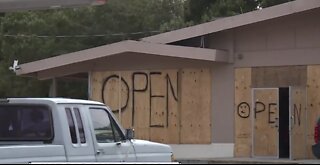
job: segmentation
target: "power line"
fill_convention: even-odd
[[[84,38],[99,37],[116,36],[120,36],[135,35],[144,34],[148,34],[153,33],[151,34],[157,33],[161,33],[161,31],[144,31],[140,32],[126,33],[122,33],[104,34],[94,34],[86,35],[88,34],[82,35],[84,34],[74,35],[45,35],[27,34],[0,34],[0,36],[4,37],[19,38]]]

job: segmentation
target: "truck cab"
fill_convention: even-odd
[[[57,98],[12,98],[8,99],[4,99],[0,101],[0,163],[18,163],[41,162],[168,162],[172,161],[173,154],[170,146],[163,144],[148,141],[132,139],[132,131],[123,129],[113,114],[107,106],[99,102],[84,100]]]

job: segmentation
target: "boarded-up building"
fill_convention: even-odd
[[[141,39],[141,41],[125,41],[43,60],[21,65],[18,75],[29,76],[34,76],[40,79],[47,79],[72,76],[76,76],[82,73],[87,74],[89,86],[89,98],[103,102],[110,106],[125,128],[133,128],[137,131],[135,137],[171,144],[177,158],[252,157],[266,157],[300,159],[313,158],[311,147],[313,145],[314,127],[320,115],[320,78],[320,0],[298,0],[292,2],[248,13]]]

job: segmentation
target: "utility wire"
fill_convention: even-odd
[[[143,34],[157,33],[161,33],[161,31],[145,31],[141,32],[125,33],[121,33],[105,34],[101,34],[83,35],[45,35],[27,34],[0,34],[0,36],[4,37],[19,38],[82,38],[99,37],[116,36],[136,35]]]

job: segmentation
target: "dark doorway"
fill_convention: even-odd
[[[290,158],[290,143],[289,124],[290,120],[289,119],[290,111],[289,107],[290,107],[289,95],[290,91],[289,88],[279,88],[279,158]]]

